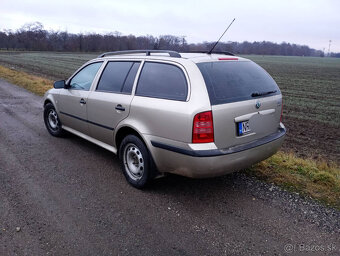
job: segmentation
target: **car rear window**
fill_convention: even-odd
[[[134,62],[123,61],[121,62],[117,61],[115,62],[108,62],[102,74],[96,90],[106,92],[127,93],[131,93],[132,88],[135,77],[140,63]]]
[[[210,62],[198,63],[197,65],[203,75],[207,88],[210,100],[212,105],[222,104],[227,103],[252,99],[252,93],[277,92],[266,95],[267,96],[271,96],[280,93],[279,88],[271,76],[258,65],[253,62],[247,61],[221,61],[219,62]]]
[[[178,67],[174,65],[161,63],[146,62],[143,67],[141,73],[137,86],[136,95],[149,97],[160,98],[166,99],[173,100],[185,101],[187,97],[188,89],[186,78],[182,70]]]

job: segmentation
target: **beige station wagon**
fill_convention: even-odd
[[[118,155],[124,175],[129,183],[138,188],[142,188],[155,178],[166,173],[171,173],[196,178],[212,177],[229,173],[248,167],[271,156],[281,147],[286,131],[281,121],[282,111],[282,95],[276,83],[266,71],[253,62],[247,59],[223,53],[180,53],[172,51],[137,50],[105,53],[83,65],[69,79],[55,82],[54,89],[49,90],[44,97],[44,119],[48,132],[54,136],[61,136],[66,131],[70,132],[98,145]]]

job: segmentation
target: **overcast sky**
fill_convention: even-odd
[[[167,34],[179,36],[185,36],[188,42],[216,41],[234,17],[236,20],[222,40],[223,41],[271,41],[279,43],[286,42],[308,45],[313,48],[328,51],[329,40],[332,40],[331,51],[340,53],[340,1],[336,0],[251,0],[238,1],[220,0],[209,0],[205,1],[195,0],[119,0],[60,0],[56,1],[40,0],[0,0],[0,30],[7,29],[16,30],[26,23],[40,21],[46,29],[61,30],[76,33],[81,32],[85,33],[89,32],[106,33],[118,31],[125,35],[131,34],[138,35],[152,35],[157,36]]]

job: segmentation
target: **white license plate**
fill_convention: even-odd
[[[238,125],[238,135],[241,136],[245,134],[250,132],[251,130],[249,125],[249,121],[242,121],[244,122],[239,122]]]

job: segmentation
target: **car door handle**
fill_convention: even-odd
[[[120,104],[119,104],[114,108],[117,110],[121,111],[125,111],[125,108]]]
[[[83,98],[80,100],[80,104],[86,104],[86,102]]]

